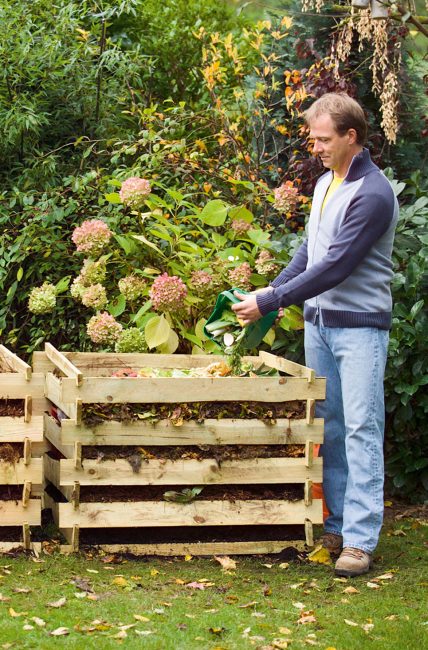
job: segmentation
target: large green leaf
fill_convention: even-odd
[[[177,350],[179,343],[179,338],[176,332],[172,328],[169,333],[168,340],[163,344],[158,346],[157,349],[158,352],[164,354],[173,354]]]
[[[230,206],[227,203],[220,199],[214,199],[206,204],[203,209],[199,214],[199,218],[207,225],[214,226],[219,226],[223,225],[226,219],[228,212]]]
[[[150,350],[151,349],[158,347],[166,343],[169,339],[171,328],[164,316],[160,315],[161,316],[155,316],[149,320],[145,327],[144,331],[147,344]]]
[[[120,204],[123,202],[122,201],[119,194],[115,192],[111,193],[105,194],[105,198],[109,203],[116,204]]]
[[[126,301],[125,297],[120,293],[115,299],[108,304],[107,309],[110,314],[115,317],[119,316],[125,311],[126,305]]]
[[[254,220],[254,215],[243,205],[239,205],[241,206],[236,206],[230,209],[229,215],[232,220],[243,220],[250,223]]]
[[[151,242],[143,235],[132,235],[133,238],[141,242],[155,250],[157,253],[163,257],[165,257],[161,250],[155,244]]]

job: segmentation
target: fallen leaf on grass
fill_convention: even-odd
[[[15,618],[28,615],[28,612],[16,612],[11,606],[9,609],[9,613],[11,617]]]
[[[364,631],[368,633],[369,632],[374,628],[374,624],[372,623],[368,623],[366,624],[362,624],[361,627]]]
[[[269,569],[272,568],[273,564],[261,564],[261,566],[263,566]]]
[[[150,630],[134,630],[137,635],[142,636],[147,636],[156,633]]]
[[[281,639],[273,639],[271,646],[276,650],[286,650],[289,646],[289,640]]]
[[[250,615],[253,617],[263,618],[267,615],[266,614],[259,612],[255,611]]]
[[[398,529],[392,532],[391,533],[392,536],[407,536],[407,535],[404,530],[400,529]]]
[[[116,577],[112,580],[112,584],[122,587],[126,587],[130,585],[130,584],[124,577],[120,576],[117,577]]]
[[[2,596],[4,595],[0,593],[0,602],[9,602],[11,600],[10,597],[8,597]]]
[[[388,573],[383,574],[372,579],[373,582],[375,582],[383,580],[389,580],[394,578],[394,574],[392,572],[388,572]]]
[[[214,559],[218,562],[219,562],[223,569],[223,570],[227,571],[228,570],[232,570],[236,569],[237,563],[236,565],[236,561],[227,556],[214,556]]]
[[[69,632],[69,628],[65,627],[59,627],[49,633],[50,636],[60,636],[67,635],[71,632]]]
[[[206,588],[206,584],[204,583],[194,581],[186,584],[186,587],[194,589],[203,590]]]
[[[47,606],[53,608],[59,608],[63,607],[66,603],[66,597],[61,597],[59,600],[47,603]]]
[[[372,582],[367,582],[366,585],[368,588],[373,589],[380,589],[380,585],[376,583]]]
[[[100,572],[97,570],[91,569],[87,569],[85,570],[89,573],[97,574]]]
[[[295,608],[303,610],[305,606],[304,605],[303,603],[299,602],[294,602],[296,603],[292,603],[293,607],[295,607]]]
[[[318,545],[306,558],[311,562],[329,565],[333,564],[331,558],[329,551],[321,545]]]
[[[292,634],[292,630],[286,627],[279,627],[278,630],[281,634],[287,635]]]
[[[187,554],[186,556],[185,554],[184,560],[187,562],[191,561],[193,558],[193,556],[189,554]]]
[[[32,592],[32,590],[28,588],[21,588],[17,587],[12,590],[14,593],[18,593],[27,594]]]
[[[400,617],[398,615],[393,614],[393,615],[388,616],[383,620],[396,620]]]
[[[301,625],[305,624],[314,623],[316,622],[316,618],[313,611],[302,611],[300,617],[297,622],[297,624]]]
[[[281,563],[277,566],[281,569],[288,569],[290,565],[288,564],[290,563],[284,562],[282,563]]]
[[[26,631],[34,630],[34,626],[33,626],[29,624],[25,624],[24,626],[23,624],[23,630]]]
[[[111,636],[110,638],[117,639],[123,639],[128,637],[127,633],[125,630],[121,630],[116,634]]]
[[[133,616],[137,621],[144,622],[149,622],[150,620],[150,618],[141,615],[135,614]]]
[[[46,622],[42,619],[38,617],[35,616],[30,619],[39,627],[44,627],[46,626]]]
[[[71,584],[75,585],[76,587],[82,591],[90,593],[93,593],[94,591],[88,579],[84,578],[77,577],[72,580],[71,579]]]
[[[222,634],[225,632],[225,628],[223,627],[210,627],[209,630],[210,633],[217,636]]]
[[[258,603],[258,601],[251,601],[250,602],[237,606],[242,609],[249,608],[256,606]]]
[[[344,619],[344,621],[347,625],[351,626],[355,626],[358,627],[359,625],[359,624],[353,621],[348,619]]]
[[[159,570],[155,569],[151,569],[150,574],[153,578],[154,577],[159,574]]]
[[[360,592],[360,591],[354,587],[352,586],[348,586],[350,587],[345,588],[342,593],[351,594],[361,593]]]

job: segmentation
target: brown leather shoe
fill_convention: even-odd
[[[343,546],[343,539],[342,535],[337,534],[329,532],[325,532],[322,536],[319,541],[320,544],[322,544],[323,548],[327,549],[331,555],[338,555],[341,553]]]
[[[367,573],[373,567],[372,555],[362,550],[351,547],[345,547],[335,565],[335,572],[337,576],[354,577]]]

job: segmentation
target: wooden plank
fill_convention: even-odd
[[[8,416],[0,417],[0,443],[9,442],[25,442],[26,437],[33,442],[43,442],[43,415],[32,416],[31,421],[27,423],[24,421],[24,417],[12,417]]]
[[[309,516],[313,523],[322,523],[322,500],[314,500],[311,506],[305,506],[304,501],[288,502],[271,500],[227,501],[199,501],[185,505],[176,503],[144,501],[145,502],[81,503],[79,509],[75,510],[72,503],[58,503],[60,528],[71,528],[75,525],[85,528],[116,527],[127,528],[135,527],[194,526],[264,525],[295,524],[303,523]]]
[[[313,547],[314,543],[313,528],[313,523],[320,523],[316,521],[312,522],[311,520],[307,519],[305,521],[305,531],[306,545],[309,547]]]
[[[306,422],[309,426],[313,423],[315,415],[315,411],[316,401],[313,399],[309,399],[306,403]]]
[[[74,443],[70,444],[64,444],[61,439],[61,428],[52,417],[45,413],[45,436],[47,440],[67,458],[73,458],[74,454]]]
[[[22,360],[16,355],[3,345],[0,345],[0,357],[3,362],[14,372],[21,373],[24,377],[26,381],[30,381],[32,374],[32,370],[30,366]]]
[[[73,461],[75,470],[80,470],[82,467],[82,445],[80,441],[76,441],[74,444],[74,450]]]
[[[73,486],[77,480],[82,485],[102,486],[117,485],[160,485],[259,484],[283,484],[304,483],[309,479],[315,482],[322,482],[322,458],[315,459],[312,468],[308,469],[304,464],[305,458],[266,458],[222,461],[220,465],[214,458],[201,460],[185,459],[176,461],[151,459],[143,462],[138,472],[134,472],[129,462],[123,459],[102,461],[92,460],[83,460],[83,469],[75,470],[73,459],[54,460],[49,458],[49,467],[45,465],[46,478],[57,486]]]
[[[285,372],[290,375],[297,377],[305,377],[310,384],[315,380],[315,371],[312,369],[297,363],[261,350],[259,354],[260,359],[267,365],[272,368]]]
[[[74,444],[77,439],[84,445],[153,445],[160,446],[204,444],[209,445],[238,444],[304,444],[309,437],[317,444],[323,443],[323,419],[315,419],[312,425],[307,425],[305,419],[278,419],[275,425],[266,424],[259,420],[238,420],[226,418],[221,420],[207,419],[202,423],[192,421],[184,422],[180,427],[174,426],[168,419],[154,423],[146,421],[139,421],[126,423],[111,421],[105,422],[95,427],[77,426],[74,420],[63,420],[60,425],[47,415],[49,421],[45,426],[51,430],[56,427],[56,440],[64,445]]]
[[[44,465],[44,477],[49,481],[56,487],[60,484],[60,462],[52,457],[48,454],[46,454],[43,459]]]
[[[23,531],[23,546],[25,550],[30,550],[31,537],[29,523],[25,522],[22,527]]]
[[[27,506],[24,508],[20,502],[12,501],[0,501],[0,520],[2,526],[20,526],[25,522],[31,525],[41,525],[41,503],[40,499],[30,499]]]
[[[27,508],[28,505],[30,500],[32,488],[32,486],[31,482],[27,481],[24,482],[24,483],[22,495],[22,500],[21,500],[23,508]]]
[[[144,367],[157,368],[187,368],[206,367],[211,363],[223,359],[223,355],[190,355],[178,354],[170,355],[166,354],[120,353],[97,353],[68,352],[60,352],[65,357],[86,376],[97,375],[102,376],[103,371],[105,376],[111,375],[111,371],[122,368],[131,367],[136,369]],[[52,372],[55,366],[47,357],[44,352],[35,351],[32,360],[34,371],[40,373]],[[258,356],[245,356],[244,360],[259,366],[262,362]]]
[[[308,506],[312,504],[313,499],[312,488],[313,482],[312,480],[308,478],[305,482],[304,489],[304,501],[306,506]]]
[[[155,402],[170,403],[189,402],[189,395],[193,401],[241,401],[282,402],[290,400],[325,399],[325,379],[319,377],[309,384],[306,379],[293,377],[257,377],[197,378],[189,377],[171,378],[119,378],[115,377],[97,378],[84,378],[81,387],[76,387],[74,380],[65,377],[60,380],[61,387],[59,396],[62,403],[72,403],[79,397],[83,403],[151,403]],[[48,390],[47,397],[55,402],[54,398],[49,392],[49,383],[47,383]]]
[[[28,424],[31,420],[32,414],[32,397],[31,395],[27,395],[25,396],[24,407],[24,422]]]
[[[22,374],[8,373],[0,373],[0,399],[25,399],[26,394],[31,394],[35,398],[44,398],[44,376],[40,374],[33,374],[31,379],[28,382]]]
[[[43,479],[43,460],[40,458],[34,458],[27,466],[21,457],[19,461],[12,465],[3,461],[0,462],[0,484],[5,485],[22,485],[27,481],[37,484],[41,484]]]
[[[129,554],[137,556],[162,556],[166,557],[190,555],[194,556],[235,555],[274,554],[279,553],[286,548],[292,547],[300,551],[307,550],[306,542],[302,540],[265,541],[261,540],[248,542],[213,542],[141,544],[93,544],[92,546],[108,554]],[[60,546],[60,553],[67,554],[77,551],[69,544]],[[60,531],[64,534],[64,528]]]
[[[46,355],[51,362],[62,372],[68,377],[75,379],[76,386],[80,386],[82,382],[83,378],[83,373],[65,356],[52,345],[49,343],[45,343],[45,351]]]
[[[45,385],[46,397],[64,412],[69,418],[76,419],[77,412],[76,411],[76,400],[66,404],[62,399],[61,382],[59,378],[55,377],[52,373],[48,372],[45,378]]]
[[[6,542],[0,542],[0,554],[8,554],[15,551],[19,551],[20,549],[24,549],[24,541]],[[42,548],[41,542],[30,542],[30,549],[36,556],[40,555]],[[1,532],[0,534],[0,540],[1,538]]]
[[[305,444],[305,464],[307,468],[311,468],[313,466],[314,458],[314,445],[313,440],[307,440]]]
[[[27,436],[24,441],[23,457],[24,465],[28,465],[30,463],[31,459],[31,441]]]

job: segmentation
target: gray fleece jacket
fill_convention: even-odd
[[[305,301],[304,312],[305,320],[315,322],[317,315],[321,312],[324,325],[331,327],[376,327],[382,329],[390,329],[392,304],[390,284],[393,275],[391,258],[394,234],[398,216],[398,203],[388,180],[371,159],[367,149],[363,149],[352,161],[345,179],[326,204],[321,218],[322,204],[332,178],[331,170],[323,175],[316,184],[306,238],[290,263],[271,284],[271,291],[257,295],[258,308],[263,315],[276,309]]]

